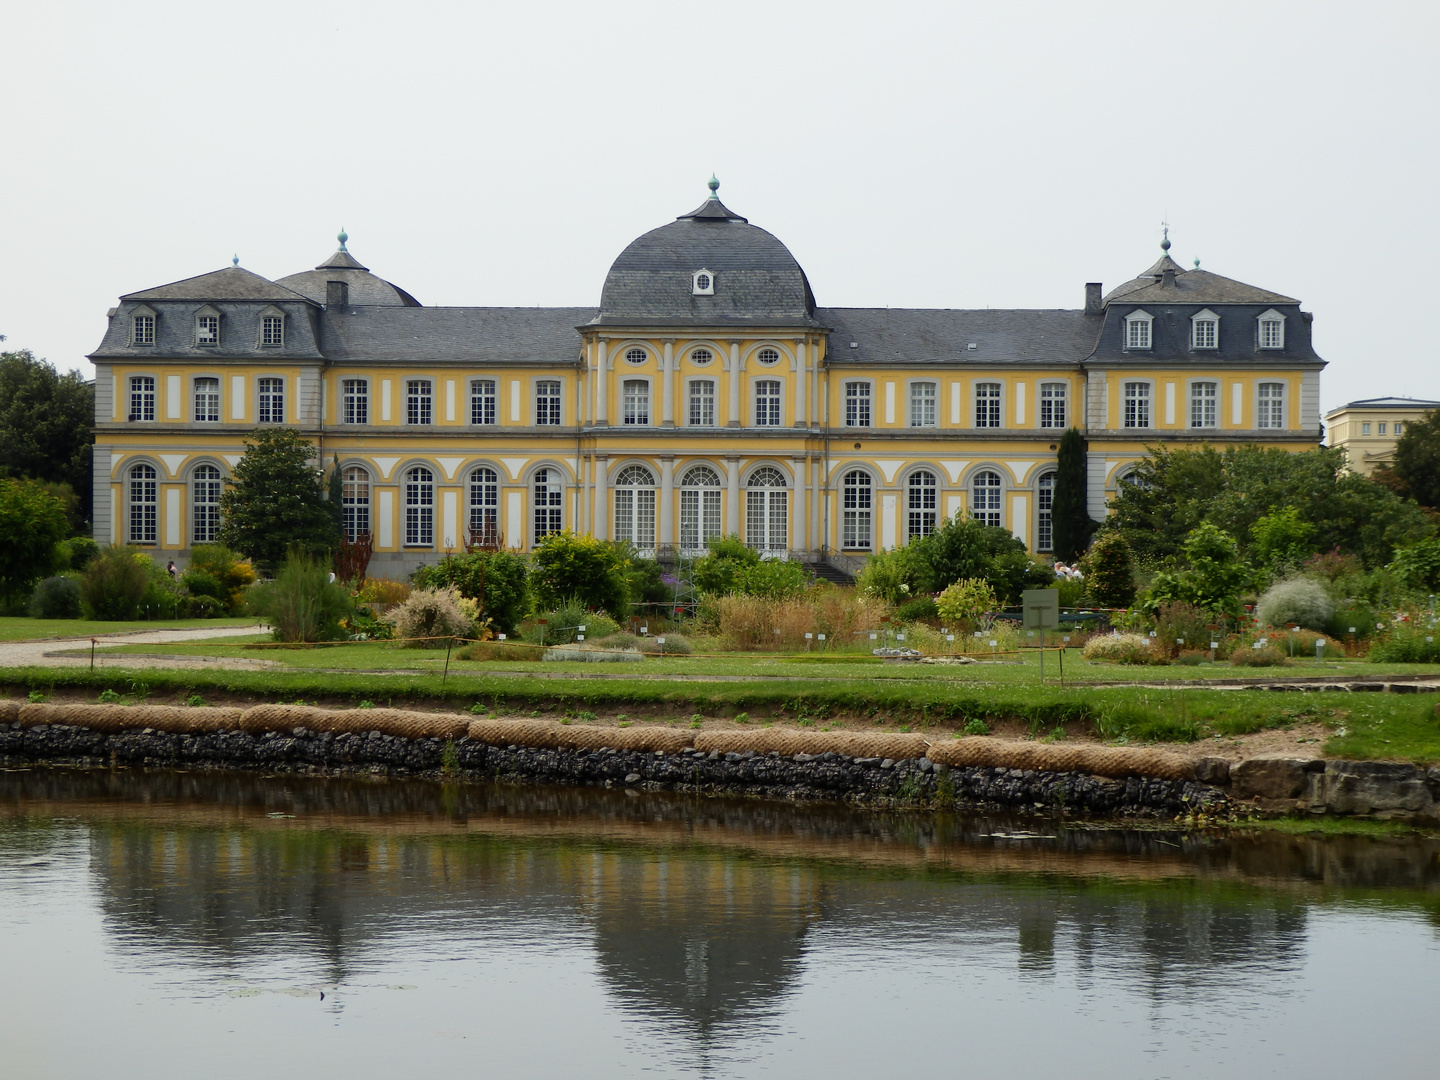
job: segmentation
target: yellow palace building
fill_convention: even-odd
[[[399,576],[476,537],[527,550],[549,532],[566,527],[663,555],[699,553],[711,537],[734,532],[763,553],[852,568],[864,554],[905,544],[961,511],[1009,529],[1039,554],[1049,551],[1056,443],[1069,426],[1088,438],[1088,504],[1095,518],[1148,444],[1253,443],[1303,451],[1319,442],[1319,358],[1311,347],[1310,317],[1294,299],[1176,263],[1168,256],[1108,294],[1088,283],[1083,308],[1064,310],[817,308],[805,273],[782,242],[723,205],[716,180],[701,207],[634,240],[609,269],[597,308],[425,307],[341,248],[318,268],[272,281],[236,266],[123,296],[92,359],[96,367],[95,532],[101,542],[135,543],[182,562],[188,547],[216,537],[220,494],[249,434],[266,424],[298,427],[342,473],[346,529],[374,538],[373,574]]]

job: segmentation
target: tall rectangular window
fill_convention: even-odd
[[[220,526],[220,501],[222,490],[222,477],[217,467],[203,463],[195,469],[192,481],[193,543],[212,543],[217,540]]]
[[[342,383],[342,422],[348,425],[361,425],[368,424],[369,386],[367,379],[344,379]]]
[[[219,316],[207,315],[202,315],[196,317],[196,346],[217,346],[219,341]]]
[[[494,425],[497,421],[497,394],[496,381],[492,379],[475,379],[470,382],[470,424],[475,425]]]
[[[1285,384],[1277,382],[1261,382],[1258,388],[1257,428],[1282,429],[1286,427],[1285,404]],[[1396,424],[1397,435],[1400,430],[1400,425]]]
[[[1124,406],[1123,427],[1128,428],[1149,428],[1151,424],[1151,389],[1149,383],[1135,382],[1126,382],[1124,386]]]
[[[202,377],[194,380],[194,419],[198,422],[218,422],[220,418],[220,391],[218,378]]]
[[[1191,385],[1191,403],[1190,428],[1212,428],[1217,426],[1217,408],[1218,384],[1214,382],[1196,382]]]
[[[707,379],[695,379],[689,383],[688,406],[688,422],[690,426],[715,426],[715,381]]]
[[[910,416],[909,423],[911,427],[930,427],[937,425],[937,411],[936,407],[937,391],[936,384],[932,382],[914,382],[910,388]]]
[[[342,476],[342,525],[347,538],[352,542],[371,532],[370,500],[370,474],[362,467],[352,466],[344,469]]]
[[[535,384],[536,402],[536,424],[542,426],[558,426],[561,422],[561,382],[552,380],[540,380]]]
[[[622,390],[623,424],[644,426],[650,424],[650,387],[647,379],[623,380]]]
[[[406,424],[411,425],[427,426],[433,424],[433,385],[429,379],[412,379],[406,381]]]
[[[534,473],[533,496],[534,539],[536,543],[545,536],[562,529],[563,494],[563,477],[556,468],[540,468]]]
[[[850,427],[871,427],[871,385],[867,382],[846,382],[845,387],[845,426]]]
[[[755,384],[755,426],[781,426],[781,385],[779,380],[758,380]]]
[[[262,326],[261,343],[262,347],[278,347],[284,345],[284,319],[280,316],[265,316],[262,320]]]
[[[1001,428],[1001,384],[993,382],[975,383],[975,428]]]
[[[1052,472],[1042,475],[1038,481],[1036,502],[1037,508],[1036,550],[1040,552],[1049,552],[1053,550],[1053,505],[1056,474]]]
[[[1067,386],[1063,383],[1043,383],[1040,389],[1040,428],[1045,429],[1064,429],[1067,423]]]
[[[132,376],[129,381],[130,393],[129,421],[153,421],[156,417],[156,385],[155,378],[151,376]]]
[[[257,422],[284,424],[284,379],[275,377],[258,378]]]

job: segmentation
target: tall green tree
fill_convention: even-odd
[[[278,427],[259,430],[245,442],[246,450],[221,498],[222,526],[219,540],[226,546],[247,556],[259,567],[271,572],[282,565],[289,551],[325,558],[339,545],[339,529],[326,499],[327,483],[315,455],[315,448],[292,428]]]
[[[531,582],[537,606],[543,610],[552,610],[574,600],[589,609],[606,611],[618,621],[629,615],[628,573],[629,563],[619,546],[565,530],[548,534],[536,546],[531,558]]]
[[[1087,500],[1087,443],[1078,429],[1072,427],[1064,432],[1058,447],[1057,468],[1051,510],[1053,553],[1059,562],[1073,563],[1086,549],[1095,524],[1088,515]]]
[[[59,374],[54,366],[24,350],[0,352],[0,475],[38,480],[69,487],[78,499],[80,517],[89,521],[92,501],[91,450],[93,442],[94,390],[78,372]]]
[[[46,491],[43,485],[24,480],[0,480],[0,604],[10,606],[26,598],[35,582],[61,567],[64,558],[58,545],[70,533],[62,502]]]
[[[960,579],[981,579],[991,586],[1002,603],[1017,603],[1024,589],[1048,585],[1054,581],[1053,572],[1031,559],[1024,543],[1002,527],[985,525],[976,519],[958,516],[909,546],[913,560],[909,567],[915,578],[911,595],[923,592],[939,592]]]
[[[1397,443],[1392,464],[1376,471],[1375,479],[1400,494],[1413,499],[1421,505],[1433,509],[1440,509],[1440,410],[1425,413],[1421,421],[1409,423]]]

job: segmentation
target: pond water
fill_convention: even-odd
[[[894,814],[606,791],[35,768],[0,772],[0,1077],[28,1078],[733,1077],[839,1078],[912,1076],[1049,1078],[1272,1077],[1432,1077],[1440,1065],[1440,842],[1419,838],[1328,838],[1087,828],[1000,817]]]

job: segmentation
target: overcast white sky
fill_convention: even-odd
[[[698,205],[714,169],[727,205],[782,238],[805,267],[822,306],[1079,307],[1086,280],[1117,284],[1151,264],[1166,219],[1180,261],[1300,298],[1315,317],[1325,407],[1381,393],[1440,398],[1435,329],[1440,15],[1434,2],[980,3],[725,2],[493,3],[269,0],[112,3],[12,0],[1,11],[0,333],[62,367],[84,369],[118,295],[227,266],[231,258],[272,279],[321,263],[344,224],[355,256],[429,305],[594,305],[609,263],[632,238]]]

